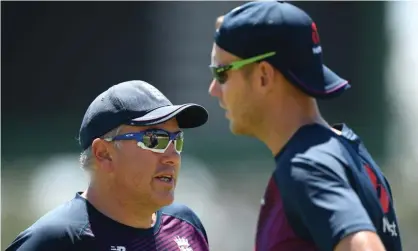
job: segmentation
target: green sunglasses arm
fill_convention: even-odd
[[[256,62],[261,60],[272,56],[276,54],[276,52],[270,52],[268,53],[267,53],[253,57],[246,59],[233,62],[230,65],[232,70],[240,69],[241,68],[246,65]]]

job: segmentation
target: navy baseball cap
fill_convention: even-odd
[[[198,127],[206,123],[208,119],[208,113],[206,109],[199,105],[191,103],[180,105],[174,105],[156,88],[150,84],[139,80],[133,80],[114,85],[95,98],[88,108],[84,116],[79,133],[79,142],[83,150],[87,149],[92,143],[94,139],[98,138],[117,127],[123,125],[146,126],[160,124],[176,116],[176,118],[180,128],[191,128]]]
[[[243,4],[226,14],[219,28],[215,34],[215,43],[224,50],[238,57],[245,59],[273,52],[274,56],[263,59],[268,62],[285,76],[291,83],[310,96],[323,99],[335,97],[351,87],[348,82],[340,77],[323,64],[322,55],[322,49],[316,25],[307,13],[290,3],[278,1],[257,1]]]

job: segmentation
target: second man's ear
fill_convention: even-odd
[[[108,153],[110,152],[105,151],[107,152],[99,152],[98,155],[100,157],[107,160],[112,161],[112,158],[110,154]]]
[[[92,144],[91,149],[92,147],[92,154],[96,157],[98,161],[103,161],[105,160],[112,161],[112,158],[108,150],[105,142],[104,142],[100,139],[95,139]]]

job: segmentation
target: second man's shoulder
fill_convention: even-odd
[[[200,219],[194,211],[189,207],[183,204],[177,203],[173,203],[170,205],[162,208],[161,211],[163,221],[169,219],[174,219],[187,224],[190,225],[199,231],[205,238],[207,241],[207,235],[204,227]]]
[[[345,166],[349,165],[352,159],[350,153],[347,149],[348,142],[344,142],[342,138],[331,130],[318,125],[311,125],[300,129],[291,139],[280,154],[276,156],[275,160],[278,171],[289,171],[286,166],[298,165],[301,164],[309,166],[320,166],[324,167]]]

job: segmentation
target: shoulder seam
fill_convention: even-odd
[[[179,217],[175,215],[164,212],[162,212],[162,215],[166,215],[168,216],[175,217],[175,218],[185,222],[191,225],[197,230],[206,238],[204,233],[201,230],[201,229],[191,222],[181,217]]]

